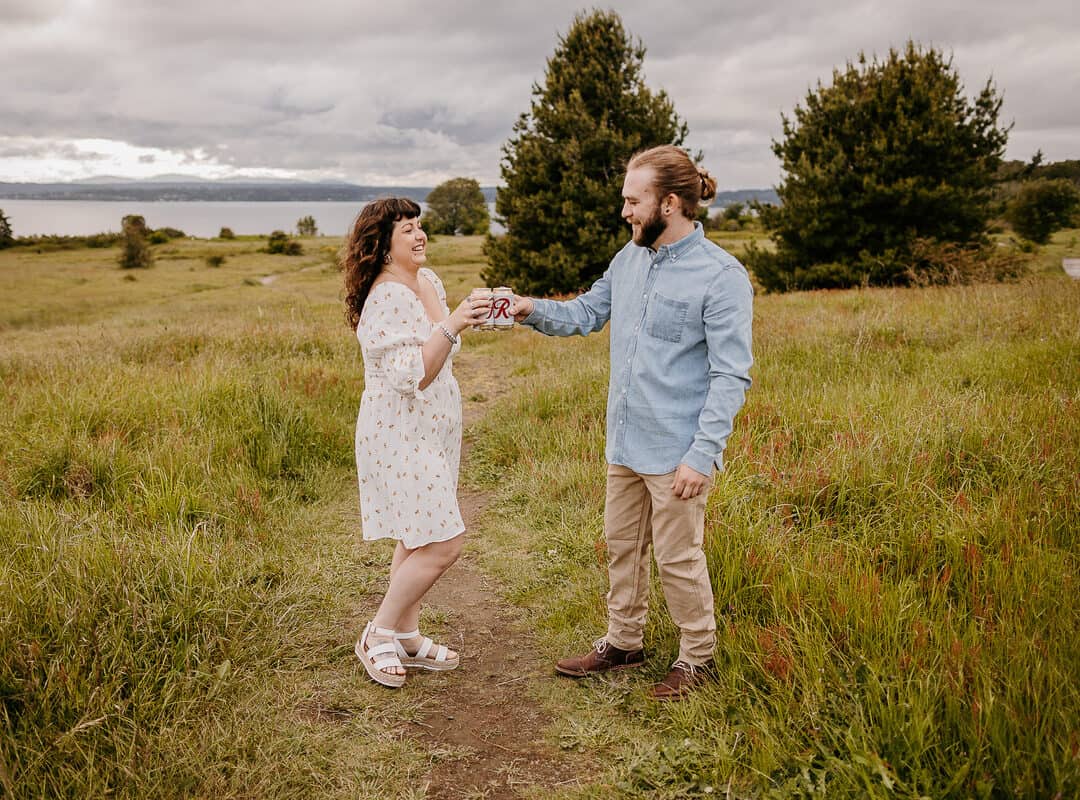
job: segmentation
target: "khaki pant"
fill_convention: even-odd
[[[704,514],[708,492],[704,491],[695,498],[684,500],[672,495],[673,473],[661,475],[641,475],[623,466],[608,465],[605,516],[605,533],[608,546],[610,590],[607,596],[609,620],[606,640],[619,649],[630,650],[642,648],[650,584],[650,547],[651,543],[669,612],[681,633],[679,659],[697,666],[712,660],[716,628],[712,589],[703,548]]]

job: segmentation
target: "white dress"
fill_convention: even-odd
[[[356,333],[361,346],[365,370],[364,387],[357,424],[355,449],[358,471],[363,539],[370,540],[384,538],[398,539],[409,549],[453,538],[464,531],[457,496],[462,424],[460,391],[452,372],[452,357],[461,347],[457,342],[437,376],[425,390],[417,388],[424,374],[422,346],[436,328],[416,294],[405,285],[387,280],[373,287],[365,302]],[[421,268],[418,275],[434,284],[445,315],[449,313],[443,283],[432,270]]]

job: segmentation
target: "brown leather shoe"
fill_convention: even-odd
[[[644,662],[644,653],[642,649],[634,650],[622,650],[609,644],[605,639],[599,639],[594,644],[594,649],[584,656],[567,658],[557,661],[555,668],[558,673],[569,677],[578,678],[593,674],[641,666]]]
[[[674,663],[671,670],[664,679],[649,690],[649,696],[658,701],[679,700],[688,695],[693,689],[706,681],[714,673],[710,665],[695,666],[681,660]]]

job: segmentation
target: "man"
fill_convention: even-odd
[[[679,654],[666,678],[651,689],[651,696],[662,700],[682,698],[711,671],[716,626],[712,590],[703,549],[704,513],[714,469],[722,469],[722,452],[750,383],[752,290],[746,270],[735,258],[705,238],[701,224],[695,221],[698,205],[715,197],[716,179],[697,168],[684,151],[671,145],[646,150],[630,160],[624,182],[622,216],[632,227],[632,238],[589,291],[567,302],[515,297],[514,313],[519,322],[547,335],[586,335],[611,322],[606,457],[608,464],[605,528],[609,559],[608,630],[587,655],[559,660],[556,671],[575,678],[644,664],[643,636],[648,600],[651,543],[668,608],[681,633]]]

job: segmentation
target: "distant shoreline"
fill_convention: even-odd
[[[291,183],[187,182],[151,182],[133,181],[118,183],[25,183],[0,182],[0,199],[66,201],[135,202],[353,202],[365,203],[386,196],[403,196],[422,203],[433,187],[368,186],[340,183]],[[740,189],[718,192],[712,207],[723,207],[736,202],[744,203],[755,200],[777,204],[779,200],[773,189]],[[497,187],[481,187],[487,203],[495,203]]]

